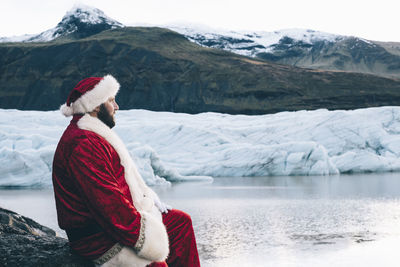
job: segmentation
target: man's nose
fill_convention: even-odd
[[[115,101],[114,104],[114,108],[115,110],[119,110],[119,107],[117,103]]]

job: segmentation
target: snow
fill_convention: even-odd
[[[74,20],[78,20],[83,23],[90,24],[94,25],[97,24],[105,23],[112,26],[111,28],[116,28],[123,27],[124,25],[109,17],[105,15],[105,13],[99,9],[82,4],[75,4],[73,8],[65,14],[60,23],[55,27],[51,29],[45,31],[37,35],[27,35],[11,37],[4,37],[0,38],[0,42],[47,42],[53,40],[61,35],[65,35],[76,31],[77,27],[73,23]]]
[[[57,27],[50,29],[37,35],[27,39],[26,39],[21,42],[48,42],[53,40],[59,36],[56,33],[59,28],[57,25]]]
[[[177,24],[167,25],[163,26],[186,36],[190,40],[201,45],[200,40],[205,39],[209,41],[214,41],[220,45],[224,46],[222,49],[247,56],[254,56],[259,53],[264,52],[270,52],[274,49],[274,45],[278,44],[281,39],[285,37],[291,38],[297,42],[302,42],[308,44],[312,44],[318,41],[335,42],[346,38],[345,36],[332,34],[308,29],[285,29],[273,32],[259,31],[231,31],[220,29],[213,29],[207,26],[192,24],[186,25],[178,23]],[[239,43],[227,41],[223,39],[233,39],[240,40]]]
[[[346,111],[342,110],[333,111],[323,110],[288,112],[266,115],[249,116],[214,113],[204,113],[193,115],[181,113],[157,112],[142,110],[118,111],[116,131],[128,148],[146,182],[151,185],[166,184],[170,182],[209,179],[223,176],[311,175],[333,175],[343,173],[400,171],[400,107],[381,107]],[[70,119],[62,116],[58,110],[49,112],[8,110],[0,109],[0,186],[51,186],[51,170],[52,160],[57,143]]]
[[[2,37],[0,37],[0,43],[15,42],[22,42],[27,40],[37,35],[33,34],[23,34],[25,35],[18,36]]]
[[[76,4],[72,9],[65,14],[62,21],[67,20],[70,18],[76,18],[80,21],[84,23],[91,24],[98,24],[105,23],[113,26],[114,27],[122,27],[123,25],[115,20],[107,16],[104,12],[99,9],[89,6],[79,3],[81,4]]]

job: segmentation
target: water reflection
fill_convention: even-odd
[[[351,175],[312,177],[265,177],[243,178],[216,178],[213,183],[190,183],[176,184],[166,191],[158,191],[164,200],[176,207],[189,212],[192,216],[197,236],[203,266],[329,266],[333,263],[337,266],[369,266],[384,254],[387,266],[397,266],[397,253],[388,255],[385,241],[391,239],[400,239],[400,175],[395,173],[387,174]],[[377,250],[375,254],[368,255],[356,261],[353,256],[361,250],[369,251],[373,245]]]
[[[169,198],[190,198],[194,197],[199,198],[219,197],[238,198],[378,198],[376,197],[393,198],[400,197],[400,173],[383,173],[381,174],[360,174],[348,175],[326,176],[299,176],[245,177],[222,177],[215,178],[213,182],[189,182],[175,184],[170,188],[156,188],[156,191],[162,193]]]

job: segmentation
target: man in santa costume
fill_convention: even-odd
[[[115,125],[114,114],[119,108],[114,99],[121,85],[110,74],[103,77],[92,77],[82,80],[69,94],[67,102],[61,106],[61,112],[66,116],[74,116],[62,136],[56,150],[53,163],[53,181],[59,226],[66,231],[71,247],[78,254],[93,261],[96,266],[181,266],[185,267],[200,266],[194,233],[190,217],[184,212],[173,209],[162,203],[156,193],[145,184],[135,165],[122,141],[111,128]]]

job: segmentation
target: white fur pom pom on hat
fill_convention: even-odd
[[[74,115],[73,114],[73,109],[65,103],[66,104],[61,105],[60,110],[63,115],[67,117],[70,116]]]

